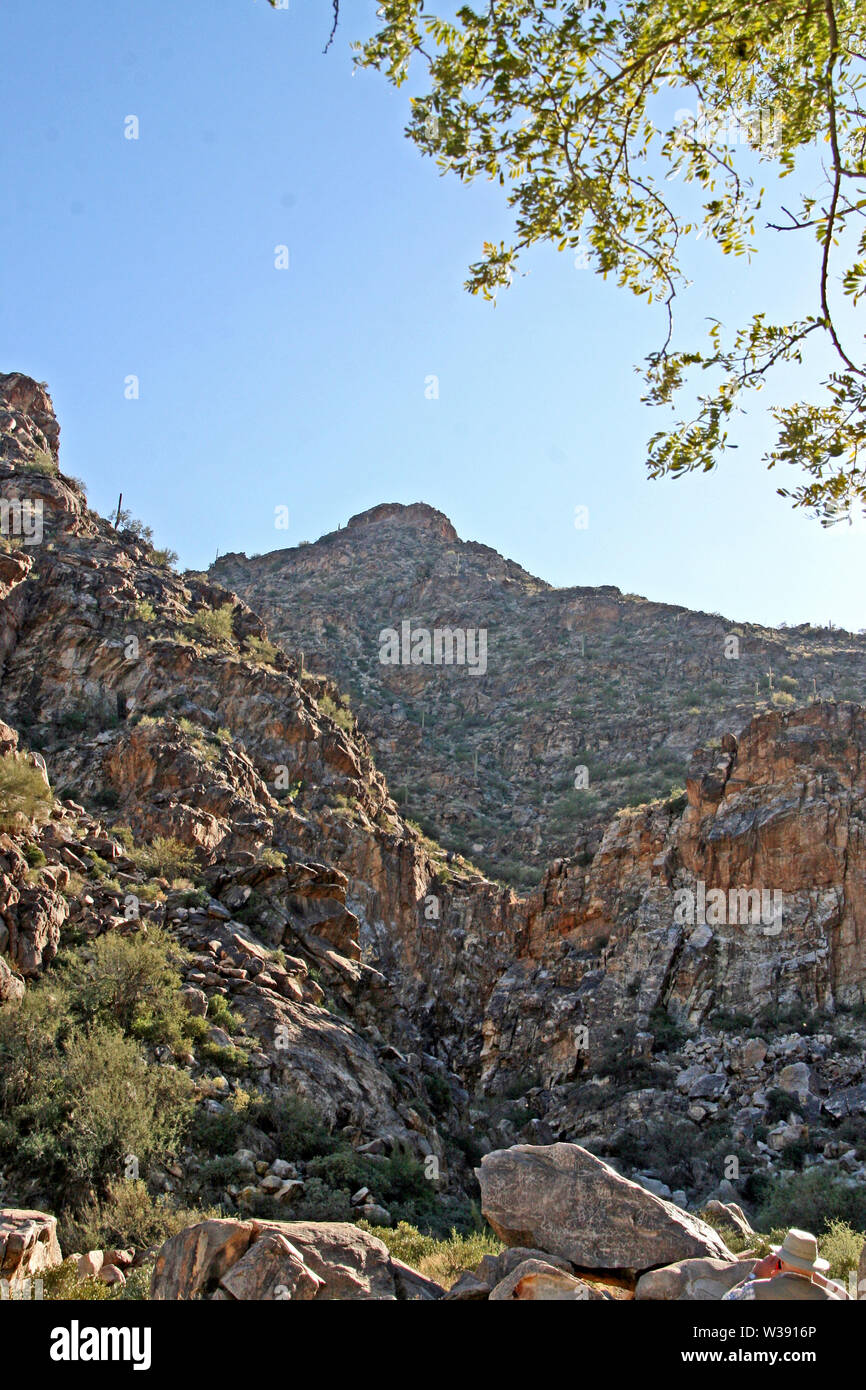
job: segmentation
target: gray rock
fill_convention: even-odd
[[[691,1257],[710,1256],[725,1260],[734,1258],[710,1226],[617,1174],[610,1166],[578,1145],[560,1143],[548,1146],[521,1145],[487,1154],[476,1172],[481,1186],[482,1210],[495,1231],[506,1244],[528,1246],[560,1256],[579,1268],[623,1268],[641,1270]]]
[[[755,1263],[754,1259],[732,1262],[713,1258],[698,1258],[682,1261],[644,1273],[636,1283],[635,1301],[720,1301],[727,1292],[751,1273]]]

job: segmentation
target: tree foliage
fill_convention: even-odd
[[[866,289],[866,111],[862,105],[866,4],[863,0],[637,0],[578,0],[492,0],[476,10],[464,4],[447,20],[428,12],[422,0],[381,0],[379,30],[358,48],[357,63],[382,70],[396,86],[406,81],[412,59],[426,66],[430,91],[413,102],[407,133],[420,149],[465,182],[485,176],[504,185],[515,218],[512,240],[485,246],[482,259],[470,267],[467,289],[491,298],[510,283],[523,251],[541,241],[584,255],[596,271],[664,310],[662,341],[644,362],[647,403],[670,406],[688,388],[695,400],[686,417],[651,437],[648,465],[652,477],[713,468],[728,447],[731,420],[785,363],[799,363],[825,339],[834,355],[814,398],[771,406],[777,437],[763,458],[769,467],[788,463],[806,470],[798,487],[777,489],[830,524],[866,500],[862,454],[866,440],[866,368],[861,350],[840,327],[840,303],[856,305]],[[743,325],[729,327],[715,318],[703,346],[674,347],[674,303],[686,284],[686,239],[706,235],[724,254],[751,255],[765,191],[755,181],[763,166],[792,185],[792,196],[768,224],[779,238],[810,238],[814,246],[813,275],[793,289],[803,300],[790,322],[771,322],[760,309]],[[681,111],[669,115],[673,93]]]

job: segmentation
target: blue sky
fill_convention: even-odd
[[[375,4],[351,0],[334,45],[323,57],[331,10],[324,0],[291,0],[288,11],[274,12],[261,0],[151,0],[145,5],[4,0],[0,29],[4,54],[1,370],[23,370],[48,383],[61,422],[61,467],[87,482],[91,504],[106,513],[123,490],[125,502],[186,565],[200,568],[226,549],[256,553],[314,538],[382,501],[426,501],[448,514],[463,538],[483,541],[556,585],[614,583],[625,591],[765,623],[831,620],[855,630],[866,626],[864,529],[823,528],[775,495],[775,486],[797,480],[764,471],[757,460],[771,434],[759,411],[740,428],[740,448],[716,473],[660,483],[645,479],[644,444],[663,419],[642,405],[634,365],[657,341],[659,318],[637,301],[550,249],[536,249],[495,309],[461,287],[483,241],[508,238],[508,217],[499,187],[446,179],[403,137],[408,98],[375,73],[353,73],[349,42],[373,29]],[[757,306],[790,314],[813,304],[789,297],[812,261],[787,238],[768,255],[734,265],[701,242],[692,252],[697,283],[682,306],[683,342],[713,313],[734,323]],[[289,506],[289,531],[274,530],[275,507]],[[275,246],[289,247],[289,269],[275,269]],[[813,378],[806,369],[789,384],[805,395]],[[589,528],[574,529],[576,506],[589,507]],[[141,397],[127,401],[123,382],[138,376]],[[140,139],[123,138],[128,115],[139,119]],[[439,399],[424,395],[431,374],[439,378]]]

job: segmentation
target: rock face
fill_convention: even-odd
[[[733,1259],[716,1233],[702,1222],[618,1175],[612,1168],[577,1145],[560,1143],[549,1146],[520,1145],[486,1155],[477,1174],[481,1188],[483,1213],[494,1230],[508,1245],[532,1245],[564,1258],[581,1269],[646,1269],[699,1255]]]
[[[56,1233],[56,1218],[41,1211],[0,1208],[0,1279],[7,1281],[12,1289],[26,1279],[38,1277],[59,1265],[63,1260]]]

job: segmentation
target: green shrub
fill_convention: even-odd
[[[253,659],[262,664],[273,665],[278,655],[278,648],[266,638],[252,637],[246,638],[249,651]]]
[[[176,838],[164,836],[155,836],[148,844],[128,850],[129,856],[140,870],[146,873],[170,879],[188,874],[195,866],[195,851]]]
[[[177,1205],[166,1195],[154,1196],[141,1179],[111,1183],[103,1200],[86,1202],[78,1213],[65,1213],[58,1225],[58,1235],[62,1249],[84,1250],[134,1247],[138,1249],[161,1243],[190,1224],[219,1215],[218,1209],[198,1210]]]
[[[36,844],[28,843],[23,848],[23,852],[29,866],[34,869],[44,866],[47,861],[44,853],[40,847]]]
[[[374,1227],[362,1220],[356,1224],[369,1231],[384,1243],[393,1257],[406,1263],[449,1288],[463,1272],[474,1269],[485,1255],[499,1255],[504,1246],[489,1230],[477,1231],[462,1235],[454,1229],[443,1239],[423,1233],[406,1221],[400,1221],[394,1228]]]
[[[23,754],[9,754],[0,760],[0,830],[22,829],[33,823],[44,823],[48,818],[53,802],[53,797],[41,771],[27,760]]]
[[[82,1019],[117,1025],[126,1034],[175,1045],[180,1043],[188,1016],[179,993],[182,981],[177,969],[182,953],[172,938],[159,928],[149,927],[128,936],[111,931],[97,938],[86,955],[80,950],[63,958],[59,974],[76,999],[76,1008]]]
[[[76,1025],[68,989],[42,983],[29,990],[18,1007],[0,1007],[0,1164],[65,1195],[70,1206],[78,1206],[94,1194],[103,1195],[124,1170],[126,1157],[132,1153],[143,1168],[152,1158],[176,1149],[191,1117],[191,1084],[184,1073],[149,1063],[138,1043],[111,1027],[94,1023],[85,1029]]]
[[[354,726],[354,719],[348,707],[348,696],[342,696],[342,704],[338,705],[329,694],[325,693],[318,697],[318,706],[320,711],[347,732],[352,730]]]
[[[200,609],[195,615],[192,621],[192,625],[197,632],[211,641],[218,644],[231,644],[234,638],[233,629],[233,606],[231,602],[227,602],[217,609]]]
[[[760,1174],[754,1181],[753,1186],[758,1208],[755,1223],[762,1229],[789,1227],[794,1225],[818,1234],[833,1222],[844,1222],[859,1230],[866,1228],[866,1189],[848,1187],[821,1168],[810,1168],[789,1178],[771,1180]]]
[[[238,1033],[241,1029],[241,1019],[233,1012],[224,996],[216,993],[209,997],[207,1012],[208,1017],[214,1025],[229,1033]]]

